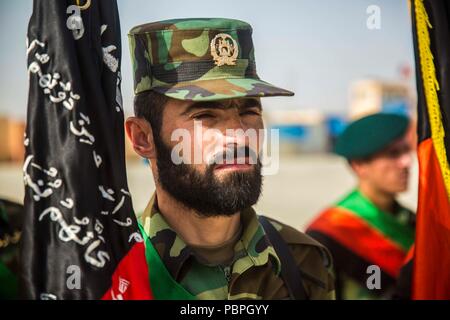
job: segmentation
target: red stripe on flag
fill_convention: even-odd
[[[102,300],[144,300],[153,299],[153,295],[150,286],[148,268],[145,256],[145,247],[143,242],[138,242],[132,247],[124,258],[119,263],[112,277],[112,283],[111,287],[102,298]]]
[[[413,299],[450,299],[450,205],[448,195],[444,183],[438,160],[436,156],[434,147],[431,139],[426,139],[420,143],[418,148],[419,168],[419,194],[417,218],[413,281]]]
[[[335,207],[327,210],[320,215],[311,225],[308,229],[320,231],[331,237],[357,255],[369,262],[379,266],[383,271],[392,277],[396,278],[404,261],[406,254],[401,248],[392,241],[383,236],[379,231],[373,228],[360,218],[347,210]]]
[[[414,243],[409,250],[407,254],[405,259],[404,264],[405,265],[411,261],[414,257],[415,247]]]

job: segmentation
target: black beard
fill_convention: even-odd
[[[238,212],[255,204],[258,200],[261,193],[262,186],[261,163],[259,158],[251,171],[241,172],[232,172],[221,181],[214,176],[214,169],[217,165],[216,164],[208,165],[204,174],[199,173],[193,166],[184,163],[178,164],[173,163],[171,157],[171,148],[165,145],[158,136],[155,140],[157,155],[157,167],[159,179],[158,180],[162,188],[178,201],[187,207],[196,211],[200,216],[207,217],[230,216]],[[247,155],[252,152],[248,147],[245,147]],[[236,149],[234,154],[238,154]]]

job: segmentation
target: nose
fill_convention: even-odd
[[[400,167],[403,168],[408,168],[411,166],[412,162],[412,153],[410,152],[405,152],[399,157],[398,162]]]
[[[245,130],[247,129],[245,124],[240,114],[238,108],[232,108],[229,113],[227,119],[227,121],[225,121],[225,130],[227,129],[238,130],[240,129]]]
[[[233,111],[229,113],[226,120],[221,130],[226,139],[225,143],[228,144],[232,143],[238,145],[245,144],[245,132],[248,128],[246,124],[242,121],[242,117],[241,117],[237,108],[233,108]]]
[[[260,132],[258,131],[259,125],[253,119],[251,120],[242,113],[238,106],[227,108],[227,113],[223,120],[223,124],[221,127],[221,131],[224,138],[224,147],[233,144],[236,146],[248,146],[254,150],[258,150],[260,141]]]

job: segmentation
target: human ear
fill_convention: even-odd
[[[152,159],[156,158],[155,146],[153,136],[151,125],[145,119],[136,117],[129,117],[125,123],[125,129],[128,137],[136,153],[143,157],[148,159]]]

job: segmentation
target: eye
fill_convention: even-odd
[[[198,120],[204,120],[214,118],[214,115],[210,113],[198,113],[200,114],[196,114],[192,116],[193,119]]]
[[[260,112],[255,110],[247,110],[239,114],[242,115],[254,115],[259,116],[260,114]]]
[[[409,152],[408,151],[408,150],[397,148],[395,149],[390,150],[387,152],[387,156],[394,159],[398,158],[404,154]]]

